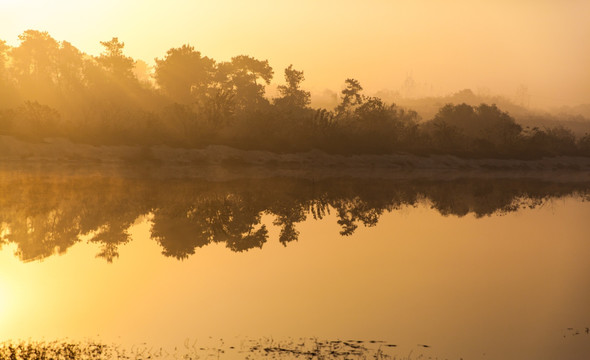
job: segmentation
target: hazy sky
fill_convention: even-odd
[[[408,74],[436,93],[452,92],[468,88],[513,96],[520,85],[528,86],[533,105],[590,103],[590,0],[548,0],[489,1],[367,0],[363,1],[299,0],[295,1],[233,0],[201,1],[191,0],[109,0],[91,1],[69,0],[0,0],[0,38],[13,45],[18,44],[17,35],[28,29],[46,30],[58,40],[67,40],[89,54],[101,53],[100,41],[116,36],[126,43],[126,54],[153,63],[154,57],[162,57],[169,48],[189,43],[206,55],[218,60],[226,60],[236,55],[245,54],[269,60],[275,71],[275,80],[282,81],[282,70],[290,64],[305,71],[307,88],[318,91],[327,87],[338,91],[347,77],[358,78],[369,93],[383,89],[399,89]]]

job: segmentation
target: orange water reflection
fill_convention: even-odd
[[[269,240],[263,247],[237,253],[229,250],[224,243],[211,243],[183,260],[162,256],[162,246],[151,238],[153,215],[142,216],[127,230],[131,241],[118,248],[119,258],[110,263],[96,257],[101,245],[82,241],[71,246],[64,255],[45,257],[43,261],[23,262],[13,253],[18,249],[14,243],[5,244],[0,253],[0,339],[98,338],[104,341],[127,344],[180,345],[186,338],[271,336],[277,338],[315,336],[328,339],[377,339],[396,343],[404,356],[419,344],[428,344],[433,355],[444,357],[522,359],[580,358],[580,354],[590,354],[590,336],[583,334],[574,336],[566,328],[583,329],[590,325],[590,282],[587,277],[590,270],[590,216],[590,204],[575,196],[566,196],[533,208],[478,218],[472,213],[465,216],[443,216],[427,202],[383,212],[376,227],[359,227],[351,236],[341,237],[337,211],[332,211],[320,220],[308,219],[297,224],[298,240],[283,246],[278,240],[282,226],[272,224],[276,217],[270,214],[261,215],[261,224],[267,227]]]

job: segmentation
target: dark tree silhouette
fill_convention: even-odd
[[[337,113],[342,113],[347,111],[354,107],[362,104],[364,99],[361,93],[363,89],[359,81],[355,79],[350,78],[345,80],[346,87],[341,92],[341,102],[336,109]]]
[[[14,80],[9,68],[8,67],[8,63],[11,58],[9,55],[11,51],[11,47],[7,45],[4,40],[0,40],[0,109],[10,107],[11,104],[18,102],[17,89],[16,91]],[[2,117],[0,114],[0,122]],[[2,126],[0,124],[0,129]]]
[[[439,151],[448,152],[470,153],[478,155],[489,154],[500,155],[513,153],[520,139],[522,129],[509,114],[501,111],[494,105],[482,104],[476,107],[464,103],[459,105],[447,104],[441,108],[432,121],[425,124],[424,129],[432,136],[433,144]]]
[[[301,82],[305,79],[302,71],[293,70],[293,65],[291,65],[285,69],[285,79],[287,83],[286,85],[279,85],[278,90],[281,97],[275,98],[273,102],[278,106],[285,109],[304,108],[310,104],[311,100],[311,94],[309,91],[301,90],[300,87]]]
[[[84,63],[83,54],[69,42],[63,41],[62,42],[59,49],[56,65],[57,65],[57,83],[60,91],[63,95],[63,97],[68,97],[69,99],[84,90],[84,82],[83,73]]]
[[[102,54],[97,59],[98,63],[102,65],[116,80],[123,81],[129,80],[135,78],[133,73],[134,65],[134,60],[130,57],[128,57],[123,54],[124,42],[120,42],[117,37],[113,37],[110,41],[101,41],[100,44],[105,48]]]
[[[26,30],[23,34],[19,35],[20,45],[12,50],[11,55],[13,62],[14,73],[23,81],[27,79],[51,81],[55,80],[56,73],[55,64],[57,59],[59,48],[59,43],[46,32],[42,32],[34,30]]]
[[[230,62],[219,63],[217,71],[216,78],[221,89],[233,95],[236,106],[241,110],[256,109],[269,103],[264,96],[265,85],[257,83],[259,79],[268,85],[272,79],[273,75],[273,71],[267,60],[263,61],[245,55],[241,55],[232,58]]]
[[[156,63],[154,77],[164,93],[177,102],[187,104],[192,103],[204,97],[212,83],[215,67],[215,62],[207,57],[204,57],[190,45],[183,45],[182,47],[169,49],[164,59],[155,59]]]
[[[541,115],[536,120],[552,125],[524,128],[516,123],[513,111],[523,111],[521,107],[504,101],[501,107],[477,102],[480,98],[469,89],[448,97],[425,100],[414,99],[417,106],[423,100],[430,104],[430,112],[423,123],[417,113],[375,96],[364,96],[358,79],[348,78],[341,93],[341,102],[333,109],[311,109],[310,93],[302,89],[303,71],[295,70],[292,65],[285,69],[285,84],[278,87],[279,96],[269,101],[265,95],[265,87],[273,79],[273,70],[267,61],[244,55],[233,57],[230,61],[218,63],[188,45],[170,49],[162,59],[157,58],[152,80],[148,64],[124,55],[124,44],[116,37],[100,43],[105,49],[98,58],[84,54],[66,41],[57,41],[46,32],[29,29],[19,36],[20,44],[13,48],[0,41],[0,134],[38,142],[49,137],[62,137],[78,143],[101,145],[130,145],[145,148],[143,159],[150,159],[150,145],[197,148],[213,145],[225,145],[242,149],[281,152],[303,152],[315,150],[339,154],[391,154],[403,152],[418,155],[447,154],[468,158],[510,158],[527,159],[548,156],[590,156],[590,146],[580,129],[590,129],[589,122],[579,121],[576,134]],[[438,110],[437,101],[448,104]]]

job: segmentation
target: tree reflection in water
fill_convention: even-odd
[[[353,234],[359,225],[375,226],[383,214],[407,206],[427,204],[444,216],[453,215],[461,217],[470,214],[480,217],[511,212],[527,207],[534,208],[553,198],[568,196],[578,196],[585,200],[590,199],[590,183],[586,181],[576,182],[564,182],[534,179],[503,179],[469,178],[449,180],[423,179],[401,180],[338,178],[315,180],[288,178],[247,179],[218,182],[193,178],[179,179],[147,179],[134,176],[3,176],[0,181],[0,214],[1,232],[0,245],[16,244],[16,255],[23,261],[39,260],[55,254],[61,254],[87,236],[90,242],[100,244],[101,249],[97,256],[111,262],[117,257],[119,246],[130,241],[128,230],[140,216],[152,215],[151,238],[159,243],[165,256],[184,259],[195,253],[196,249],[212,243],[225,243],[230,250],[240,252],[256,247],[261,248],[268,239],[268,229],[261,222],[262,215],[268,214],[275,217],[273,224],[280,227],[279,241],[285,245],[298,239],[297,224],[310,218],[321,219],[329,213],[334,213],[341,228],[340,235],[347,236]]]

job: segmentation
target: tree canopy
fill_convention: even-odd
[[[365,96],[360,80],[345,78],[339,104],[333,109],[311,108],[311,92],[303,88],[304,72],[290,65],[284,70],[284,82],[277,84],[277,96],[269,99],[266,89],[273,79],[274,72],[268,61],[245,55],[234,56],[228,61],[218,61],[206,56],[189,44],[169,49],[163,58],[156,58],[153,72],[148,64],[125,55],[125,43],[116,37],[100,42],[104,50],[97,56],[89,56],[67,41],[58,41],[44,31],[28,30],[18,36],[19,44],[13,47],[0,40],[0,133],[38,142],[47,137],[64,137],[74,141],[95,144],[164,145],[188,147],[202,147],[210,145],[226,145],[239,148],[291,152],[315,149],[340,154],[409,152],[417,154],[449,154],[466,157],[512,157],[525,158],[560,155],[590,155],[590,135],[576,136],[569,130],[559,126],[526,128],[517,123],[512,115],[493,104],[467,104],[465,98],[473,102],[475,95],[469,90],[462,91],[452,102],[442,106],[430,119],[421,119],[415,111],[387,102],[376,96]],[[291,230],[285,230],[285,237],[293,236]]]

